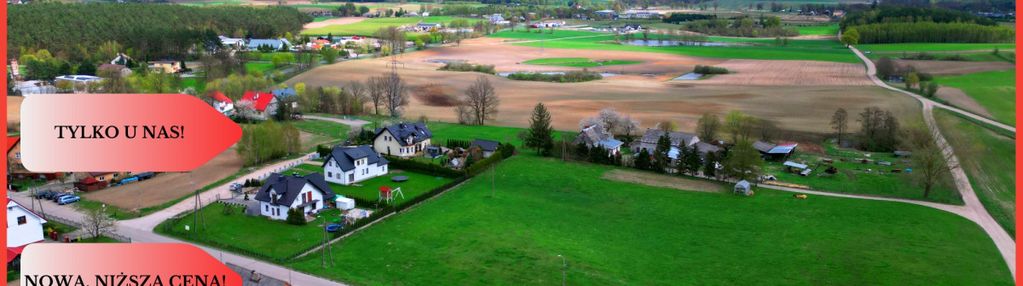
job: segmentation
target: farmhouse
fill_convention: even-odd
[[[480,139],[475,139],[471,142],[470,149],[476,147],[480,148],[484,158],[487,158],[494,154],[500,146],[500,142],[490,140]]]
[[[599,124],[593,124],[582,129],[580,133],[576,138],[575,144],[583,143],[590,148],[600,147],[608,151],[609,155],[616,155],[620,153],[620,148],[623,142],[615,139],[612,134],[603,128],[603,126]]]
[[[232,116],[235,112],[233,101],[229,97],[225,96],[222,92],[217,91],[213,91],[210,96],[211,98],[211,103],[216,110],[222,114],[226,116]]]
[[[331,152],[324,160],[323,166],[325,179],[330,182],[345,185],[349,185],[361,181],[383,175],[388,174],[388,161],[383,158],[368,145],[360,146],[341,146],[333,148]]]
[[[259,201],[260,215],[277,220],[285,220],[289,209],[299,209],[307,214],[314,213],[326,208],[325,200],[331,199],[335,196],[321,174],[315,173],[304,176],[294,175],[282,175],[278,173],[273,173],[267,179],[256,195],[255,200]]]
[[[8,199],[7,208],[7,246],[9,251],[13,248],[19,248],[32,243],[39,242],[44,240],[43,225],[47,221],[37,214],[13,200]]]
[[[405,122],[387,126],[376,131],[373,147],[378,153],[405,158],[411,157],[416,155],[430,145],[432,134],[425,124],[421,122],[413,123],[403,123]]]
[[[246,91],[243,96],[239,101],[239,104],[245,106],[247,112],[251,111],[252,114],[244,114],[244,116],[248,116],[257,119],[265,119],[276,113],[276,109],[277,99],[271,93],[267,93],[251,91]],[[240,109],[238,113],[242,113]],[[237,105],[236,108],[240,108]]]
[[[643,137],[638,140],[633,142],[631,148],[635,154],[645,149],[648,152],[653,152],[656,148],[657,143],[661,137],[665,134],[665,131],[658,129],[647,129]],[[672,146],[677,147],[685,146],[686,147],[692,147],[701,141],[696,134],[683,132],[668,132],[667,135],[669,136]]]
[[[753,143],[753,147],[758,150],[765,159],[770,160],[783,160],[787,158],[792,154],[793,154],[798,144],[794,143],[775,144],[759,140]]]

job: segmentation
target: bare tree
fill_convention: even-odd
[[[391,117],[396,118],[401,117],[401,112],[404,106],[408,105],[409,101],[409,89],[407,85],[396,72],[391,72],[383,78],[384,86],[384,103]]]
[[[698,121],[697,132],[699,136],[703,140],[715,140],[717,132],[720,128],[721,124],[720,120],[715,114],[709,113],[704,113]]]
[[[493,86],[487,77],[483,76],[479,76],[476,80],[465,92],[465,98],[462,102],[463,105],[467,105],[469,109],[472,113],[471,122],[476,125],[483,125],[486,120],[492,120],[498,111],[499,98],[497,96]]]
[[[928,198],[933,188],[942,182],[942,178],[950,175],[950,171],[958,166],[951,165],[951,156],[952,152],[945,147],[940,147],[932,143],[917,148],[913,151],[912,158],[914,169],[912,173],[914,178],[924,189],[923,197]]]
[[[640,125],[640,121],[637,119],[633,119],[628,115],[623,115],[620,121],[620,128],[621,134],[631,138],[639,129]]]
[[[371,77],[368,81],[367,88],[368,86],[368,94],[373,105],[375,115],[380,115],[380,108],[384,103],[385,94],[386,86],[386,78],[382,77]]]
[[[346,89],[351,95],[354,98],[360,102],[364,102],[367,97],[367,90],[366,86],[361,82],[357,81],[353,81],[348,84]]]
[[[837,136],[838,145],[841,146],[843,141],[842,140],[848,129],[848,116],[847,111],[843,108],[838,108],[833,115],[830,123],[832,127],[836,132]]]
[[[115,220],[108,214],[107,214],[105,206],[104,207],[98,208],[85,209],[84,227],[88,234],[94,237],[98,237],[111,230],[115,227],[116,220]]]

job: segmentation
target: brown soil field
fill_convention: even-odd
[[[789,84],[749,85],[760,81],[743,77],[741,71],[731,80],[726,77],[714,83],[692,84],[666,80],[689,71],[697,64],[717,65],[726,61],[663,54],[611,51],[552,49],[504,45],[494,39],[476,39],[463,42],[462,46],[438,48],[401,55],[398,72],[412,88],[430,83],[445,86],[457,94],[464,90],[479,76],[489,77],[501,100],[500,111],[491,125],[527,127],[530,112],[537,102],[544,102],[553,113],[554,127],[563,130],[576,130],[580,120],[594,115],[601,109],[611,107],[642,121],[644,128],[663,120],[674,120],[682,130],[692,131],[699,116],[706,112],[722,115],[735,109],[773,122],[783,130],[812,133],[831,132],[828,124],[832,113],[839,107],[855,112],[869,106],[880,106],[915,120],[919,119],[919,106],[911,99],[876,87],[861,84],[862,66],[858,69],[840,64],[791,62],[784,69],[788,75],[815,76],[820,79],[795,78],[791,79],[775,78],[767,82],[787,82]],[[494,64],[498,72],[520,70],[568,70],[572,68],[523,65],[518,63],[525,60],[546,57],[585,57],[595,59],[624,59],[643,60],[642,64],[606,67],[615,72],[625,71],[626,75],[608,77],[602,80],[579,83],[558,83],[518,81],[481,73],[436,71],[442,64],[437,60],[463,60],[479,64]],[[305,82],[309,87],[339,85],[351,80],[363,80],[389,72],[389,58],[347,61],[320,67],[292,78],[287,83]],[[404,116],[414,118],[424,115],[433,120],[455,122],[455,115],[451,107],[432,107],[412,98]],[[747,71],[751,74],[766,73],[751,66]],[[787,65],[770,61],[758,61],[769,66]],[[843,72],[855,74],[846,77]]]
[[[85,193],[83,197],[90,200],[102,202],[127,210],[132,210],[159,205],[182,197],[192,193],[196,190],[236,173],[242,168],[243,161],[234,148],[229,148],[192,172],[174,173],[162,173],[149,180],[108,188],[93,192]]]
[[[690,179],[680,177],[663,175],[646,172],[623,170],[611,170],[603,174],[602,178],[609,180],[624,182],[635,183],[651,186],[668,188],[685,191],[714,192],[723,192],[723,187],[721,185],[707,181]]]
[[[341,25],[357,23],[362,21],[367,18],[361,17],[344,17],[342,18],[336,18],[318,22],[312,22],[308,23],[303,26],[304,29],[317,28],[324,27],[332,25]]]
[[[946,101],[952,105],[962,108],[983,116],[990,118],[993,116],[973,98],[964,93],[963,91],[957,88],[947,87],[942,87],[936,92],[935,96]]]
[[[776,61],[754,60],[729,60],[715,66],[726,68],[733,73],[722,75],[716,75],[706,80],[690,81],[685,83],[702,84],[726,84],[776,86],[820,86],[831,85],[854,86],[869,86],[873,84],[865,75],[864,68],[861,64],[854,64],[811,61]]]
[[[989,71],[996,71],[1012,69],[1016,67],[1012,63],[1004,62],[981,62],[959,61],[942,61],[920,60],[897,60],[896,62],[903,66],[910,65],[915,67],[920,71],[936,75],[961,75],[965,74]]]

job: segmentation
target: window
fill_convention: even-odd
[[[265,205],[265,209],[268,213],[270,209],[269,210],[269,205]]]
[[[16,152],[15,156],[17,160],[18,159],[21,159],[21,154],[20,152]]]
[[[18,225],[23,225],[27,223],[27,217],[25,216],[19,216],[17,219]]]
[[[327,172],[327,177],[332,177],[332,175],[333,177],[332,172]]]

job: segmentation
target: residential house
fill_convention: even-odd
[[[283,220],[287,218],[288,211],[292,209],[299,209],[306,214],[315,213],[326,208],[326,201],[334,199],[334,194],[325,180],[322,174],[314,173],[303,176],[295,175],[282,175],[278,173],[273,173],[266,180],[256,195],[255,200],[259,202],[260,215],[276,220]]]
[[[499,25],[505,25],[510,23],[510,21],[506,20],[503,16],[503,15],[499,13],[497,13],[487,16],[488,21],[492,24]]]
[[[426,32],[437,31],[441,29],[442,29],[442,25],[438,23],[422,23],[422,22],[410,28],[412,31],[419,32]]]
[[[500,146],[500,142],[491,140],[479,139],[474,139],[470,145],[470,149],[478,147],[481,151],[484,158],[488,158],[496,152]]]
[[[384,127],[377,130],[374,139],[374,148],[378,153],[405,158],[411,157],[418,154],[431,144],[432,133],[423,122],[411,123],[406,123],[402,122]]]
[[[221,43],[224,48],[233,49],[239,49],[246,46],[245,41],[245,39],[241,38],[232,38],[224,36],[218,36],[219,40],[220,38]]]
[[[14,89],[15,93],[13,95],[29,96],[35,94],[53,94],[58,92],[55,86],[52,85],[45,81],[33,80],[27,81],[20,81],[15,83]]]
[[[239,105],[243,105],[246,110],[243,112],[240,106],[234,106],[238,111],[239,115],[246,116],[255,119],[266,119],[276,113],[277,98],[272,93],[268,93],[252,91],[246,91],[239,101]]]
[[[762,157],[767,160],[776,160],[778,161],[786,159],[794,153],[798,145],[799,144],[793,143],[774,144],[772,143],[758,140],[753,143],[753,147],[761,153]]]
[[[105,63],[100,65],[97,69],[97,75],[104,76],[118,76],[124,78],[129,76],[134,72],[129,68],[124,65],[116,64],[109,64]]]
[[[565,21],[546,21],[544,22],[540,22],[532,23],[529,27],[536,28],[557,28],[565,25]]]
[[[148,68],[153,71],[161,71],[168,74],[173,73],[177,73],[183,70],[182,69],[181,62],[168,60],[166,61],[154,61],[150,62]]]
[[[7,210],[7,246],[9,251],[13,248],[20,248],[32,243],[40,242],[44,240],[43,226],[47,221],[41,216],[13,200],[8,197]]]
[[[600,147],[608,151],[609,155],[613,156],[620,154],[620,148],[624,143],[618,140],[600,124],[593,124],[582,129],[574,142],[576,144],[582,143],[591,148]]]
[[[292,45],[287,39],[279,38],[281,39],[247,39],[247,46],[248,50],[257,50],[261,47],[269,48],[275,50],[279,50],[286,49]]]
[[[652,153],[656,148],[658,141],[665,133],[665,131],[658,129],[647,129],[644,135],[638,140],[633,142],[631,146],[634,153],[638,153],[645,149],[648,153]],[[668,135],[671,142],[671,146],[676,147],[684,146],[688,148],[697,144],[700,140],[696,134],[683,132],[667,132]]]
[[[86,177],[94,179],[98,181],[105,182],[112,182],[119,179],[131,176],[131,172],[88,172]]]
[[[362,145],[360,146],[343,146],[334,147],[329,155],[324,158],[323,168],[326,181],[339,184],[347,185],[388,174],[388,161],[382,157],[369,145]]]
[[[594,12],[594,16],[597,18],[604,19],[614,19],[618,17],[617,13],[613,10],[599,10]]]
[[[636,10],[629,10],[619,16],[620,18],[631,19],[660,19],[661,15],[658,11]]]
[[[226,116],[230,116],[234,115],[235,111],[233,100],[226,96],[220,91],[214,91],[210,93],[211,100],[211,104],[217,111]]]
[[[295,89],[288,87],[290,88],[275,89],[270,92],[275,96],[277,102],[286,102],[291,104],[292,110],[298,110],[298,95]]]
[[[7,159],[8,173],[17,177],[26,177],[30,172],[23,166],[20,148],[20,136],[7,136]]]
[[[130,66],[133,59],[126,55],[122,53],[118,53],[115,57],[115,58],[110,61],[109,64],[119,65],[126,66]]]

